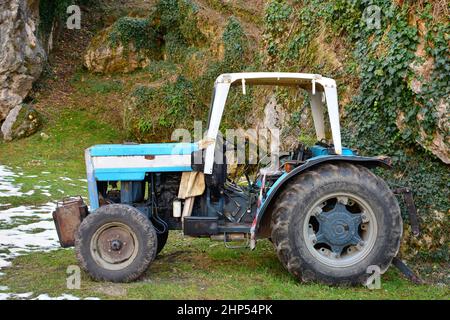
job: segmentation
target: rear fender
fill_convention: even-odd
[[[270,210],[271,204],[277,201],[278,196],[290,180],[308,170],[313,169],[318,166],[327,163],[338,163],[342,162],[356,164],[369,168],[384,167],[382,168],[391,169],[391,160],[387,157],[371,157],[351,156],[331,155],[329,156],[321,156],[310,159],[290,172],[282,175],[272,186],[267,193],[267,195],[258,213],[256,227],[257,233],[260,238],[270,237],[270,228],[271,214]]]

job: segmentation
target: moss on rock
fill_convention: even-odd
[[[5,141],[9,141],[24,138],[30,136],[38,130],[42,123],[41,118],[37,111],[31,107],[25,104],[21,104],[13,109],[3,123],[1,128],[1,132]]]

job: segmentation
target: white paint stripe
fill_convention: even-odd
[[[117,168],[136,168],[175,167],[183,167],[191,165],[191,155],[161,155],[156,157],[152,160],[148,160],[143,156],[121,156],[99,157],[93,157],[94,168],[98,169]]]

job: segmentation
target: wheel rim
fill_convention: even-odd
[[[336,193],[326,196],[316,201],[307,214],[303,227],[303,234],[306,245],[311,254],[318,260],[324,264],[331,267],[347,267],[355,265],[364,259],[371,251],[375,243],[377,235],[377,222],[375,214],[367,202],[360,197],[356,195],[348,193]]]
[[[92,256],[96,263],[102,267],[109,270],[120,270],[125,268],[133,262],[138,252],[138,243],[136,234],[132,231],[130,227],[122,223],[116,222],[112,222],[104,225],[95,232],[91,240],[90,248]]]

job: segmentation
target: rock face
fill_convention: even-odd
[[[417,143],[440,159],[443,163],[450,164],[450,136],[449,132],[450,124],[450,106],[448,98],[438,99],[430,99],[430,105],[434,108],[433,112],[436,116],[436,124],[434,132],[431,135],[425,131],[422,126],[423,120],[423,115],[419,112],[417,116],[417,121],[419,125],[419,136],[417,139]],[[410,89],[418,96],[422,95],[424,86],[433,82],[434,59],[427,55],[425,48],[425,35],[427,31],[423,22],[419,21],[419,30],[421,35],[419,44],[416,51],[416,56],[420,62],[415,62],[409,66],[413,72],[413,76],[410,82]],[[404,115],[400,114],[397,120],[397,125],[401,131],[405,126],[403,122]]]
[[[449,133],[450,123],[450,106],[449,102],[442,99],[435,104],[435,112],[437,115],[437,122],[435,131],[431,137],[427,134],[423,128],[420,128],[420,137],[416,140],[420,145],[426,149],[431,152],[446,164],[450,164],[450,137]],[[419,122],[422,120],[419,116],[418,118]]]
[[[108,40],[111,28],[107,28],[98,34],[91,42],[84,57],[84,62],[89,71],[99,73],[112,73],[117,72],[126,73],[131,72],[139,68],[144,68],[150,64],[150,58],[145,54],[136,49],[133,43],[129,43],[125,45],[121,44],[114,46]]]
[[[282,105],[284,103],[278,103],[275,95],[271,95],[264,108],[264,116],[262,120],[262,128],[273,129],[278,129],[280,134],[280,146],[281,150],[292,150],[298,147],[299,142],[308,145],[313,145],[316,141],[315,131],[311,130],[314,126],[309,108],[304,108],[298,116],[301,117],[297,120],[293,120],[292,116],[293,116],[292,112]]]
[[[21,109],[21,104],[23,100],[28,94],[32,87],[33,82],[40,76],[46,56],[45,52],[36,36],[36,23],[39,13],[39,0],[6,0],[0,2],[0,123],[4,121],[15,108]],[[3,130],[4,123],[1,131],[7,131],[7,129]],[[11,119],[15,117],[12,114]]]
[[[1,128],[1,134],[5,141],[9,141],[22,138],[27,137],[35,133],[39,129],[41,122],[37,111],[25,104],[20,104],[12,109],[9,113],[4,122]]]

